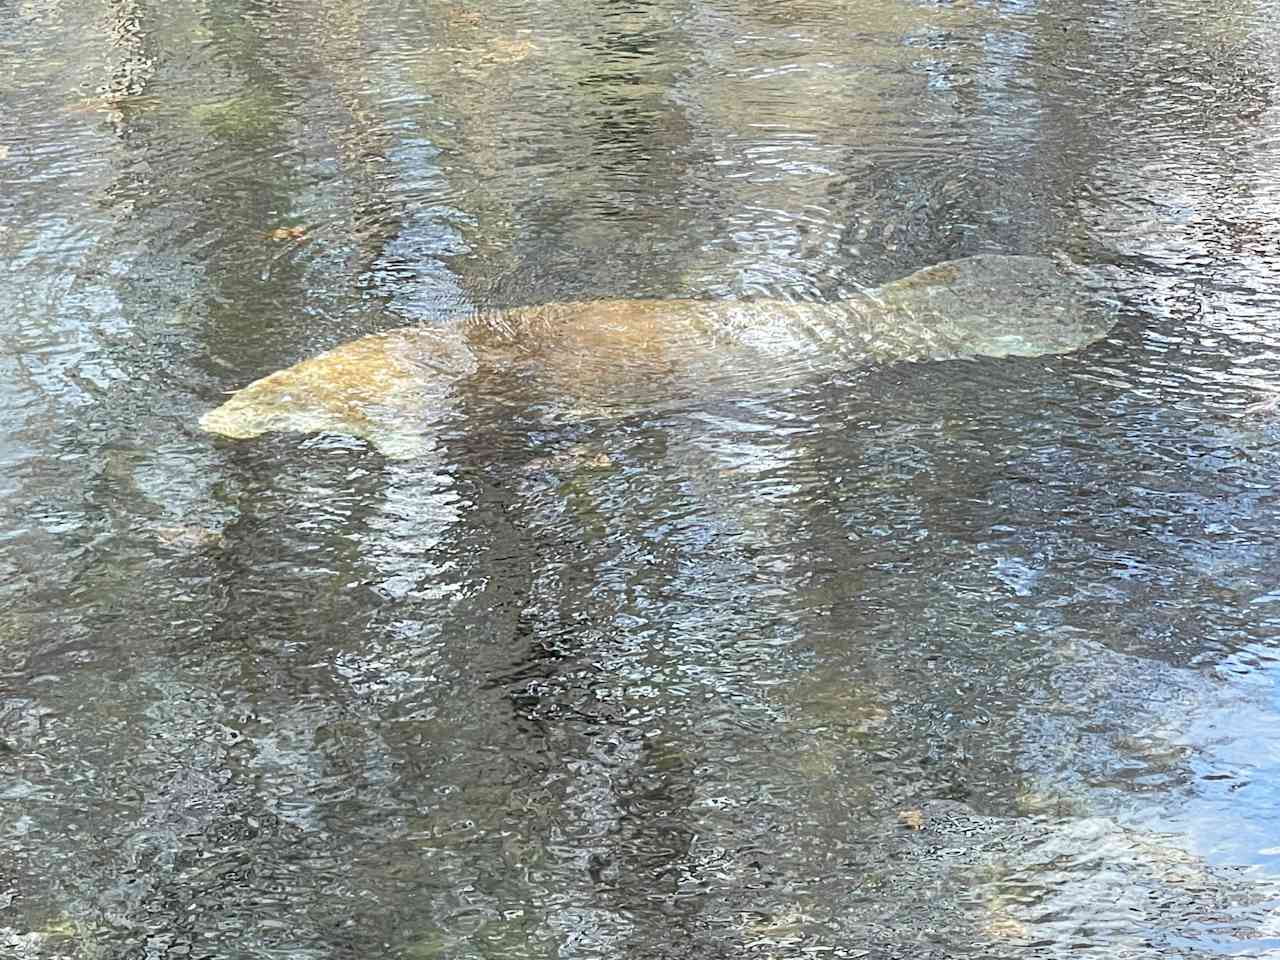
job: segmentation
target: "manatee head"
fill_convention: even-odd
[[[286,369],[265,377],[235,392],[218,407],[205,413],[198,422],[202,430],[235,439],[251,439],[269,432],[304,431],[322,429],[314,425],[326,419],[334,419],[323,406],[312,402],[301,384],[292,383]]]
[[[206,413],[199,421],[201,429],[234,439],[248,439],[275,432],[342,434],[364,439],[390,459],[412,458],[431,448],[430,429],[448,410],[451,383],[475,368],[468,349],[456,337],[433,328],[410,328],[361,338],[264,377],[235,392],[222,405]]]

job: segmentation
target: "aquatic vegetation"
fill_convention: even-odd
[[[1050,260],[1034,257],[980,256],[931,266],[853,299],[830,303],[776,301],[616,300],[554,303],[470,316],[448,325],[404,328],[359,339],[252,382],[199,421],[202,429],[239,440],[275,431],[340,433],[365,439],[389,458],[414,457],[428,449],[433,426],[447,416],[458,392],[473,375],[483,371],[488,388],[535,389],[575,417],[617,414],[683,398],[742,392],[867,362],[1048,355],[1074,351],[1107,334],[1112,314],[1093,298],[1082,280]]]

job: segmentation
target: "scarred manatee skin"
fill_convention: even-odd
[[[469,315],[447,325],[410,327],[360,338],[252,382],[200,419],[203,430],[241,440],[270,432],[339,433],[364,439],[390,458],[414,457],[430,446],[433,428],[450,412],[457,387],[482,372],[491,383],[513,387],[531,382],[569,409],[603,414],[646,408],[670,396],[753,390],[803,374],[869,362],[1042,355],[1072,352],[1107,334],[1114,314],[1068,266],[1040,257],[984,255],[934,265],[850,299],[829,303],[762,300],[623,299],[554,303]]]

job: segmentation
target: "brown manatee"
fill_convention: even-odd
[[[489,384],[535,385],[542,395],[577,412],[605,413],[641,409],[669,398],[737,390],[744,392],[810,372],[835,371],[861,362],[1045,355],[1073,351],[1105,335],[1113,322],[1111,313],[1074,269],[1040,257],[984,255],[934,265],[850,299],[829,303],[770,300],[722,301],[643,299],[555,303],[468,315],[444,325],[407,327],[358,339],[250,383],[200,420],[202,429],[234,438],[250,438],[270,431],[331,432],[363,438],[389,458],[413,457],[424,450],[462,382],[483,376]]]

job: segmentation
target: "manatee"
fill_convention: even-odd
[[[337,433],[364,439],[389,458],[412,458],[430,447],[432,431],[450,412],[464,383],[514,391],[534,388],[543,399],[578,415],[604,415],[646,409],[669,400],[732,391],[750,391],[808,374],[838,371],[860,363],[1059,354],[1074,351],[1107,334],[1113,314],[1074,269],[1041,257],[984,255],[936,264],[852,298],[829,303],[770,300],[616,299],[555,303],[470,314],[444,324],[401,328],[360,338],[250,383],[200,420],[202,429],[231,438],[252,438],[268,432]]]

